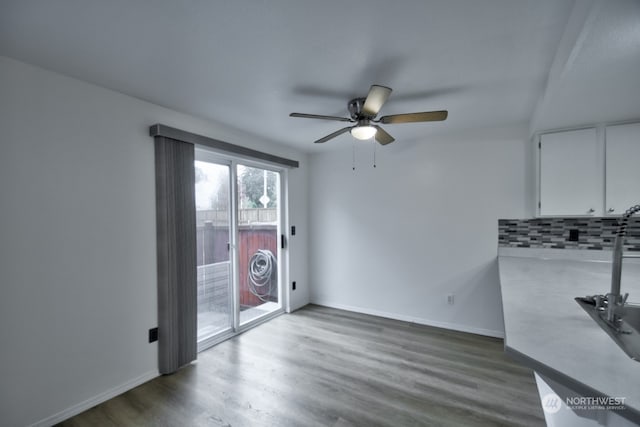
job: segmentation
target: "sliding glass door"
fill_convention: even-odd
[[[195,161],[196,183],[196,211],[197,247],[198,343],[203,342],[221,334],[232,330],[234,317],[233,306],[232,266],[230,253],[231,229],[230,165],[209,162]]]
[[[243,165],[237,165],[238,206],[238,248],[240,324],[243,325],[256,318],[282,308],[278,281],[280,221],[279,215],[280,187],[280,174],[275,171]]]
[[[195,171],[196,175],[196,198],[198,270],[198,345],[201,350],[258,322],[269,315],[283,310],[280,281],[282,268],[280,261],[281,257],[281,172],[248,163],[239,164],[234,160],[219,159],[210,153],[196,151]]]

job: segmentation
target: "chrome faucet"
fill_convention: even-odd
[[[605,297],[607,304],[607,321],[615,326],[620,318],[619,312],[624,306],[628,297],[628,293],[623,296],[621,293],[621,282],[622,262],[623,258],[628,257],[623,255],[624,249],[624,242],[627,232],[626,228],[630,217],[634,214],[640,211],[640,205],[635,205],[630,208],[624,213],[620,219],[613,246],[611,290]]]
[[[636,213],[640,212],[640,204],[631,207],[623,214],[619,221],[613,246],[613,251],[611,286],[610,292],[605,295],[597,295],[582,297],[576,297],[575,300],[589,315],[615,342],[630,358],[640,362],[640,305],[627,303],[628,294],[621,295],[621,284],[622,262],[623,258],[640,258],[640,254],[630,254],[624,255],[624,242],[627,232],[629,218]]]

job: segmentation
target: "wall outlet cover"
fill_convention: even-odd
[[[154,327],[156,328],[149,329],[149,332],[148,337],[149,343],[154,343],[152,342],[158,341],[158,327]]]
[[[570,229],[569,231],[569,235],[568,240],[576,242],[579,241],[579,229]]]

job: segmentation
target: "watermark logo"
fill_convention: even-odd
[[[626,397],[609,397],[605,396],[593,397],[578,396],[576,397],[567,397],[565,402],[568,407],[574,410],[624,410]]]
[[[544,412],[551,414],[557,413],[561,409],[562,405],[562,401],[560,397],[553,393],[551,393],[544,396],[541,401]]]
[[[563,404],[568,408],[572,410],[609,410],[624,410],[626,397],[588,397],[582,396],[568,397],[564,400],[554,393],[549,393],[542,398],[541,401],[542,407],[545,413],[551,414],[555,414],[562,408]]]

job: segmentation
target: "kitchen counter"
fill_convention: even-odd
[[[615,412],[640,425],[640,363],[629,358],[574,300],[575,297],[598,294],[606,294],[610,288],[611,272],[611,251],[592,251],[560,249],[499,248],[498,256],[505,329],[505,352],[544,376],[565,386],[580,395],[592,397],[624,397],[626,410]],[[640,304],[640,259],[624,259],[621,292],[629,294],[629,302]]]

